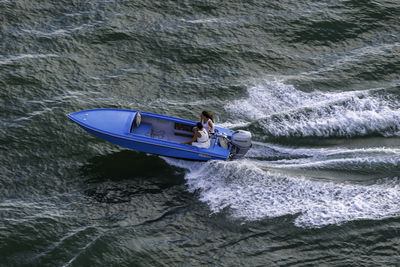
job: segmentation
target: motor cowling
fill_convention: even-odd
[[[234,132],[231,138],[232,149],[231,150],[231,158],[235,159],[244,157],[244,156],[252,146],[251,139],[251,134],[249,131],[239,130],[235,132]]]

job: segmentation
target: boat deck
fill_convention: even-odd
[[[147,153],[155,154],[187,159],[199,160],[203,161],[213,159],[221,159],[226,160],[229,156],[231,145],[228,148],[220,146],[218,141],[221,135],[231,136],[233,131],[219,127],[214,127],[219,134],[211,137],[211,144],[209,148],[200,148],[188,145],[182,145],[181,143],[192,140],[194,134],[192,129],[196,124],[196,122],[152,113],[142,112],[140,117],[137,117],[138,111],[114,109],[95,109],[81,111],[69,114],[67,116],[88,132],[105,140],[120,146]],[[138,127],[136,123],[141,116],[141,121]]]
[[[182,130],[176,125],[180,125],[177,123],[172,121],[164,120],[156,118],[148,117],[142,117],[142,121],[138,127],[134,126],[132,129],[132,134],[140,135],[163,140],[179,143],[190,141],[193,137],[194,133],[191,130],[192,127],[189,125],[185,125],[187,130]]]
[[[142,121],[138,127],[133,127],[132,134],[139,135],[167,141],[179,143],[186,142],[192,140],[194,134],[192,131],[192,126],[178,123],[171,121],[164,120],[156,118],[144,117]],[[214,147],[216,140],[217,139],[212,137],[210,140],[210,148]]]

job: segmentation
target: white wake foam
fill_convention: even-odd
[[[400,149],[394,148],[379,147],[363,148],[342,148],[338,147],[334,148],[293,148],[272,144],[255,142],[251,150],[246,154],[246,158],[253,159],[253,163],[259,166],[271,168],[282,168],[286,169],[303,168],[350,170],[375,171],[379,169],[395,169],[400,167]],[[256,160],[261,158],[263,160]]]
[[[400,157],[398,156],[394,157],[390,156],[373,158],[365,156],[367,157],[341,158],[322,158],[281,160],[273,162],[265,161],[260,161],[256,163],[256,165],[270,168],[293,169],[322,169],[347,170],[360,171],[367,172],[365,171],[373,172],[384,168],[388,169],[390,166],[391,170],[400,166]]]
[[[265,81],[264,83],[248,88],[248,97],[234,101],[226,105],[225,109],[235,118],[235,122],[226,122],[223,126],[238,127],[257,121],[263,129],[265,134],[278,137],[299,136],[305,137],[309,136],[330,137],[345,136],[362,136],[373,133],[377,133],[386,136],[400,136],[400,104],[395,100],[386,96],[380,96],[373,90],[342,92],[320,92],[316,91],[308,93],[297,90],[294,86],[275,81]]]
[[[332,147],[326,148],[320,148],[298,147],[290,147],[276,144],[268,143],[264,143],[253,141],[253,146],[246,155],[246,157],[267,157],[271,155],[271,151],[276,154],[284,154],[292,156],[314,157],[321,156],[344,155],[355,154],[353,155],[367,154],[374,155],[378,154],[385,155],[400,155],[400,148],[377,147],[361,148]]]
[[[361,148],[347,147],[329,147],[325,148],[289,147],[275,144],[254,142],[253,146],[246,156],[246,159],[227,162],[219,161],[210,161],[205,163],[193,162],[164,158],[171,164],[188,170],[185,176],[189,190],[199,193],[200,200],[208,204],[212,212],[229,211],[232,217],[250,221],[289,215],[296,216],[294,224],[301,227],[320,227],[332,224],[341,224],[348,221],[364,219],[379,219],[400,216],[400,180],[392,177],[380,180],[376,183],[367,185],[329,182],[325,180],[308,179],[304,176],[294,173],[293,169],[330,169],[352,172],[387,173],[400,167],[400,148],[376,147]],[[260,128],[265,135],[274,136],[339,137],[360,136],[374,133],[389,136],[400,135],[400,104],[393,98],[381,96],[379,90],[343,92],[314,92],[308,93],[297,90],[292,86],[276,81],[269,81],[249,88],[247,98],[234,101],[224,107],[234,120],[223,123],[224,127],[244,127],[251,125]]]
[[[219,212],[226,208],[234,218],[240,218],[246,220],[255,220],[290,215],[297,215],[294,224],[300,227],[320,227],[331,224],[341,224],[348,221],[363,219],[379,219],[400,216],[400,182],[397,178],[381,180],[378,184],[370,185],[357,185],[312,181],[302,177],[293,177],[275,172],[262,170],[254,162],[246,160],[226,162],[218,161],[212,161],[203,163],[188,162],[164,158],[171,164],[183,167],[189,170],[185,177],[190,191],[198,191],[200,195],[200,200],[208,204],[212,212]]]

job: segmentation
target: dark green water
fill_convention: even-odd
[[[0,146],[0,266],[193,266],[206,265],[231,266],[400,266],[400,72],[400,3],[396,0],[370,1],[235,1],[13,1],[1,0],[0,5]],[[228,162],[215,161],[200,163],[164,158],[123,149],[88,135],[67,119],[64,114],[90,108],[112,108],[137,109],[195,120],[204,108],[215,113],[219,126],[252,131],[255,143],[245,159]]]

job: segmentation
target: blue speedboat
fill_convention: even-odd
[[[133,150],[170,157],[204,161],[215,159],[226,160],[230,158],[242,158],[251,146],[251,134],[246,131],[235,131],[215,126],[216,134],[211,135],[211,143],[209,148],[201,148],[194,146],[180,143],[191,140],[194,134],[192,129],[196,124],[196,122],[188,120],[152,113],[118,109],[91,109],[68,114],[67,117],[76,123],[86,131],[94,135],[112,143]]]

